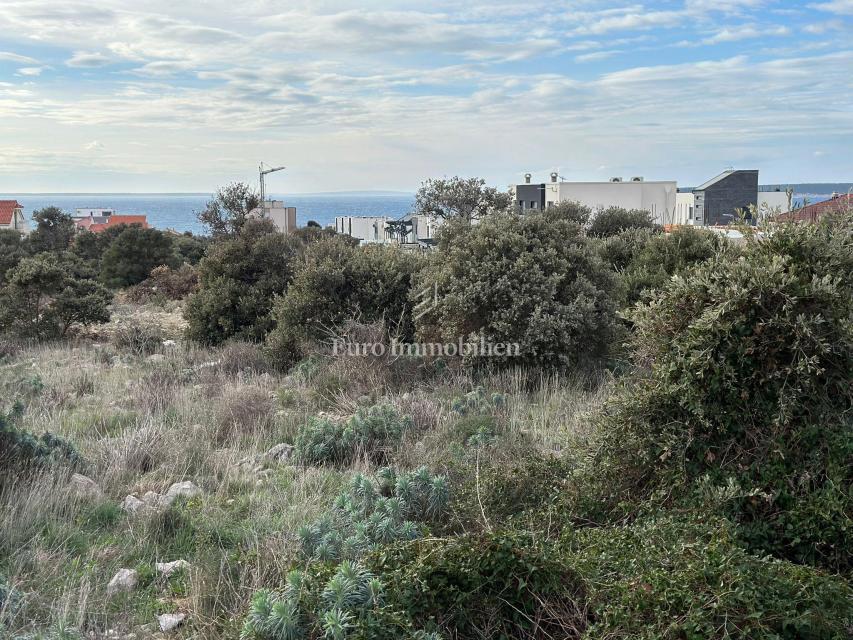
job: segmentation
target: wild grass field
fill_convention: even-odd
[[[75,486],[69,467],[51,466],[36,477],[4,485],[0,502],[1,567],[10,587],[27,596],[10,615],[12,635],[47,633],[47,637],[76,637],[71,630],[88,629],[93,637],[157,637],[157,614],[186,613],[187,619],[178,632],[189,637],[224,638],[237,636],[251,596],[260,588],[277,588],[290,565],[300,561],[299,529],[321,516],[356,473],[372,474],[382,465],[410,471],[422,466],[453,477],[456,484],[473,482],[479,469],[509,467],[532,450],[555,457],[585,433],[585,413],[600,404],[607,383],[543,376],[534,379],[520,370],[482,378],[421,363],[357,358],[319,358],[287,376],[269,370],[257,346],[240,342],[213,349],[197,348],[180,340],[178,315],[155,307],[125,305],[116,309],[112,325],[98,330],[98,341],[28,347],[5,357],[0,365],[3,397],[19,398],[26,404],[18,425],[35,434],[50,432],[71,441],[84,461],[78,470],[98,486]],[[360,452],[345,464],[314,466],[270,459],[265,453],[279,443],[293,444],[307,419],[318,416],[341,420],[370,405],[386,405],[413,419],[413,427],[382,453],[381,464]],[[174,482],[193,482],[201,493],[163,508],[128,513],[121,506],[126,496],[165,492]],[[438,524],[439,530],[480,531],[489,529],[489,511],[476,509]],[[119,332],[127,325],[157,329],[156,334],[175,343],[140,345]],[[131,591],[108,594],[108,583],[120,569],[136,570],[139,582]],[[476,404],[477,388],[506,399],[468,414],[460,405]],[[167,578],[159,574],[155,565],[184,559],[188,565]]]

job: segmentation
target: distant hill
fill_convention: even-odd
[[[765,191],[773,191],[778,190],[782,191],[791,186],[796,194],[812,194],[829,195],[833,193],[846,193],[853,188],[853,183],[793,183],[791,184],[782,184],[760,185],[760,190]]]

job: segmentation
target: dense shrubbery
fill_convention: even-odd
[[[42,253],[21,260],[8,276],[6,286],[0,289],[0,333],[7,332],[18,337],[42,340],[64,336],[74,323],[84,325],[108,321],[111,295],[71,253]]]
[[[119,288],[137,284],[146,279],[154,268],[163,265],[176,268],[179,264],[171,237],[156,229],[146,229],[136,225],[129,225],[120,231],[102,254],[100,261],[100,278],[104,284],[112,288]]]
[[[287,289],[303,248],[302,241],[277,232],[271,222],[250,220],[241,226],[240,232],[211,245],[198,267],[200,284],[200,289],[188,299],[184,315],[189,324],[187,333],[191,339],[207,344],[218,344],[230,338],[258,341],[262,340],[274,325],[270,313],[274,297]]]
[[[394,469],[385,467],[377,472],[375,480],[361,474],[355,475],[348,489],[340,494],[332,510],[320,520],[300,531],[303,552],[306,557],[324,562],[358,558],[384,544],[402,540],[410,540],[420,537],[424,531],[422,523],[437,522],[446,513],[450,491],[445,476],[431,475],[425,466],[414,472],[398,474]]]
[[[297,458],[302,462],[308,464],[321,464],[325,463],[344,464],[360,457],[382,462],[386,454],[385,448],[398,442],[405,430],[409,429],[412,424],[411,417],[401,416],[393,407],[386,405],[377,405],[367,408],[361,408],[345,422],[335,422],[326,418],[310,418],[297,437],[295,445]]]
[[[519,357],[504,356],[483,358],[493,365],[526,365],[558,369],[586,365],[606,355],[616,328],[614,293],[617,277],[601,260],[579,223],[569,216],[549,211],[527,215],[493,214],[476,225],[461,223],[445,225],[440,234],[439,249],[417,281],[416,292],[437,286],[438,305],[418,320],[418,333],[422,340],[456,343],[460,338],[467,343],[518,343]]]
[[[630,229],[638,229],[661,230],[650,213],[644,210],[628,210],[618,207],[611,207],[597,212],[588,226],[588,234],[593,237],[604,238],[612,237]]]
[[[332,341],[332,331],[342,331],[345,323],[354,318],[363,323],[382,322],[391,334],[404,340],[413,337],[413,327],[408,299],[412,278],[421,264],[420,257],[397,248],[376,246],[358,247],[350,239],[339,236],[318,240],[307,248],[304,262],[297,271],[292,284],[275,305],[274,314],[276,326],[268,338],[268,347],[273,358],[284,368],[293,365],[306,355],[306,348],[314,343]]]
[[[850,569],[848,550],[853,543],[849,516],[853,438],[849,414],[853,400],[850,382],[853,365],[853,249],[849,232],[815,228],[779,230],[768,238],[751,240],[739,261],[722,258],[701,264],[690,274],[674,280],[659,296],[637,310],[637,359],[651,368],[649,376],[630,385],[611,405],[603,419],[600,445],[587,465],[588,482],[581,481],[584,517],[597,521],[619,519],[641,510],[645,500],[668,504],[676,502],[712,506],[740,524],[738,530],[751,550],[841,570]]]
[[[853,610],[853,591],[843,580],[800,565],[751,555],[739,546],[736,535],[725,521],[689,519],[671,516],[643,521],[629,526],[593,528],[567,532],[560,546],[566,550],[560,556],[582,576],[589,589],[588,609],[592,623],[584,637],[590,640],[625,638],[645,640],[727,638],[846,639]]]

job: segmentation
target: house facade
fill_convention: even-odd
[[[727,170],[701,185],[693,189],[694,203],[694,213],[698,224],[715,226],[729,224],[737,220],[739,210],[747,212],[758,207],[758,170]]]
[[[23,206],[15,200],[0,200],[0,229],[9,229],[17,231],[24,235],[28,234],[30,230],[29,224],[23,213]]]

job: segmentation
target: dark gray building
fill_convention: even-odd
[[[758,187],[758,170],[728,170],[694,189],[695,217],[700,224],[709,225],[725,225],[737,220],[737,210],[742,209],[748,217],[750,206],[757,207]]]
[[[545,208],[546,195],[544,183],[536,184],[525,183],[517,185],[515,189],[516,206],[521,209],[525,210],[532,209],[537,209],[541,210]]]

